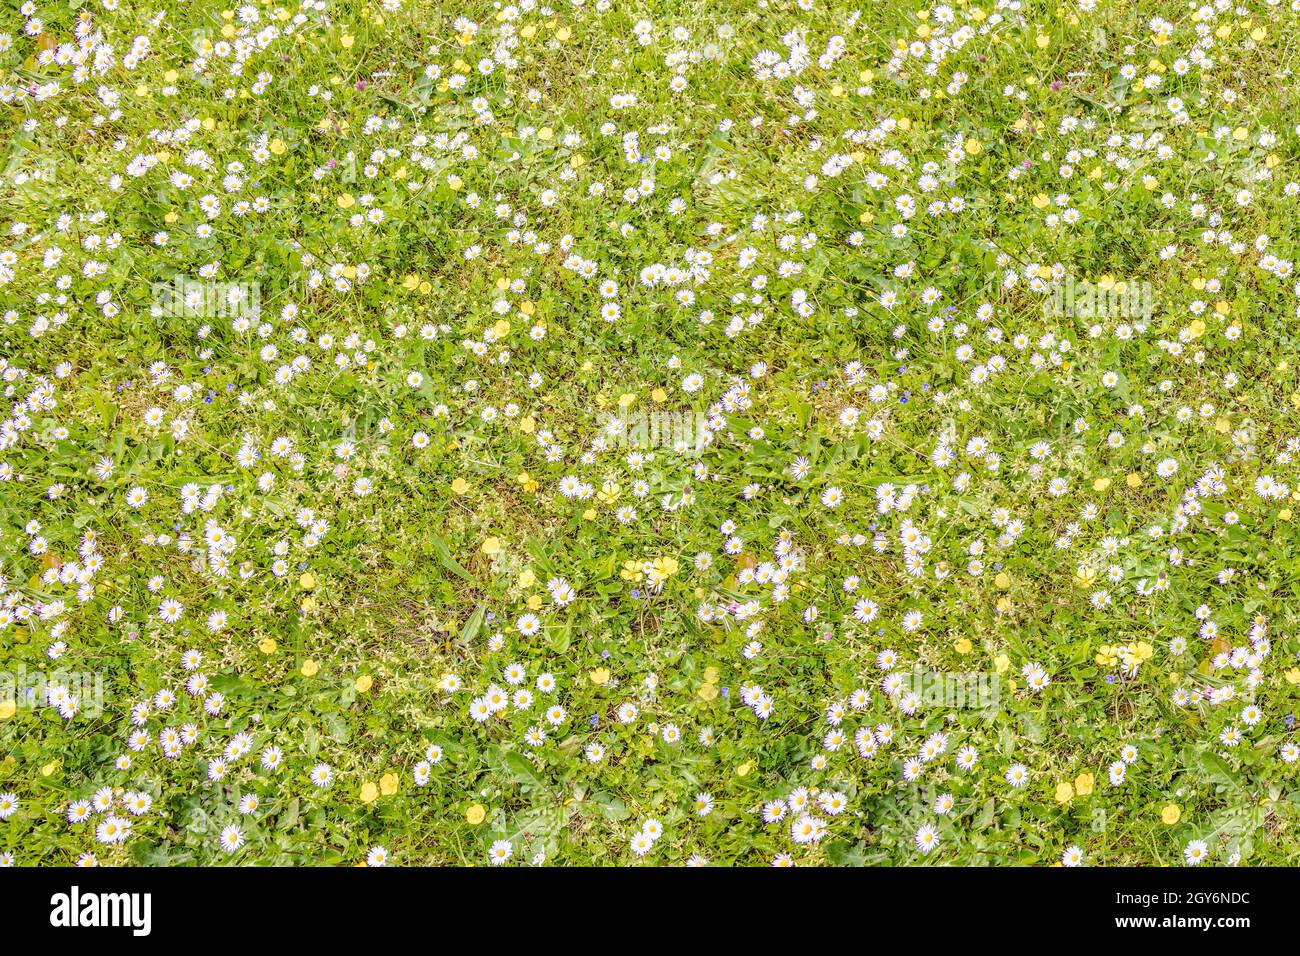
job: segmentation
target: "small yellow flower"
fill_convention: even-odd
[[[360,799],[365,804],[373,803],[379,797],[379,790],[377,785],[373,782],[368,781],[362,785],[360,792]]]
[[[1162,809],[1161,814],[1161,819],[1164,824],[1171,826],[1177,824],[1181,818],[1181,810],[1179,806],[1175,804],[1169,804]]]
[[[315,675],[319,672],[319,664],[313,659],[309,658],[302,663],[301,670],[302,675],[306,677],[311,677]]]
[[[373,684],[373,677],[368,674],[362,674],[356,678],[354,685],[355,690],[360,693],[364,693],[369,691]]]
[[[477,826],[483,822],[486,817],[486,809],[480,804],[474,804],[467,809],[466,814],[466,819],[469,824]]]

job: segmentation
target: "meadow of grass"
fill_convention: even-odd
[[[1300,37],[1300,2],[1155,1],[525,0],[249,0],[9,0],[0,16],[0,760],[0,864],[927,865],[1296,864],[1300,859],[1295,707],[1300,684],[1297,382],[1300,116],[1292,67]]]

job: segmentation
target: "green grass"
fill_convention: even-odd
[[[1058,864],[1076,850],[1086,864],[1300,863],[1293,719],[1297,689],[1297,356],[1295,55],[1300,27],[1289,5],[1080,4],[750,3],[332,3],[297,6],[117,2],[32,4],[0,21],[0,117],[7,151],[0,183],[0,359],[6,403],[0,455],[0,854],[14,864],[363,864],[487,864],[509,841],[509,864]],[[1084,282],[1144,290],[1117,314],[1086,315]],[[70,717],[40,699],[37,674],[67,685],[81,709]],[[179,277],[236,300],[162,301]],[[523,690],[532,699],[475,720],[477,701]],[[99,793],[114,806],[69,824],[69,806]],[[197,738],[168,755],[163,740],[192,724]],[[104,842],[110,816],[132,824],[121,842]],[[650,422],[688,440],[651,441]]]

